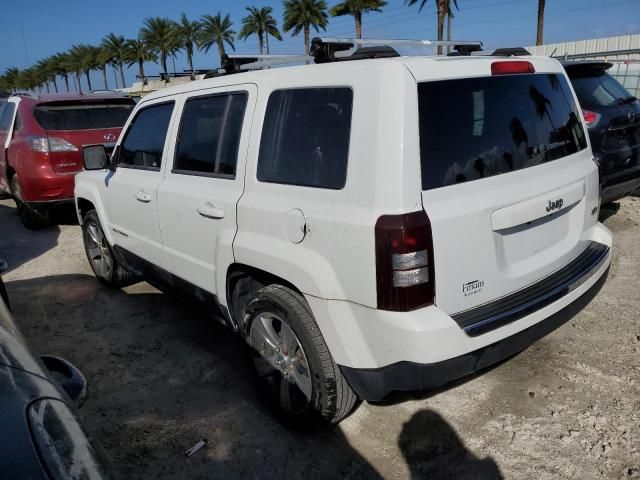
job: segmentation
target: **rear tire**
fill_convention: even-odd
[[[253,358],[260,385],[268,400],[282,413],[292,419],[303,419],[307,417],[318,417],[332,424],[338,423],[352,411],[358,400],[354,392],[347,383],[333,359],[304,297],[290,288],[275,283],[260,289],[249,301],[245,308],[246,334]]]
[[[96,277],[102,282],[111,287],[117,288],[129,285],[137,281],[137,277],[132,273],[126,270],[118,261],[105,235],[98,216],[96,210],[90,210],[84,215],[82,228],[85,251],[91,267]]]
[[[50,225],[51,221],[51,217],[50,210],[46,208],[38,209],[34,209],[24,202],[21,189],[17,175],[14,175],[11,180],[11,190],[21,221],[26,228],[35,230],[44,228]]]

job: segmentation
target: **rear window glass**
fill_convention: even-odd
[[[265,116],[258,162],[257,176],[259,181],[332,189],[340,189],[344,187],[346,179],[353,97],[351,88],[310,88],[274,91],[269,98]]]
[[[44,130],[79,130],[113,128],[123,127],[136,102],[119,100],[115,102],[88,103],[84,102],[78,103],[67,102],[38,105],[34,107],[34,117]]]
[[[488,177],[527,168],[567,156],[585,148],[587,144],[577,108],[565,77],[558,74],[529,74],[497,76],[420,83],[418,87],[421,164],[423,189],[426,190]]]
[[[607,106],[621,103],[621,100],[628,99],[632,95],[614,78],[603,71],[598,73],[575,73],[570,74],[572,84],[579,100],[583,105],[594,105]]]

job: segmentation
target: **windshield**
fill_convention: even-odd
[[[629,99],[632,95],[614,78],[605,72],[593,72],[582,75],[571,75],[571,81],[581,104],[588,105],[596,105],[605,106],[619,104],[621,100]]]
[[[119,99],[115,101],[90,103],[86,102],[61,102],[39,105],[34,108],[34,117],[44,130],[80,130],[114,128],[118,128],[123,126],[135,104],[132,100]]]
[[[420,83],[418,87],[421,165],[423,190],[465,182],[523,169],[561,158],[586,148],[586,139],[578,111],[565,76],[560,74],[526,74],[439,81]]]

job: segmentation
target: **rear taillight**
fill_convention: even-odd
[[[527,61],[503,61],[499,62],[493,62],[491,65],[491,71],[492,75],[520,74],[535,73],[535,69],[532,63]]]
[[[591,111],[585,110],[583,110],[583,117],[587,128],[592,128],[596,126],[599,121],[601,117],[601,115],[597,113]]]
[[[29,137],[29,145],[32,150],[38,152],[75,152],[79,149],[74,145],[63,139],[54,137]]]
[[[375,227],[376,266],[377,288],[377,305],[379,309],[393,311],[407,311],[434,304],[435,287],[433,251],[433,243],[430,223],[426,212],[421,211],[400,215],[384,215],[379,218]]]

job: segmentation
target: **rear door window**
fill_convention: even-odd
[[[34,107],[34,117],[44,130],[80,130],[114,128],[122,127],[125,123],[135,104],[131,99],[115,99],[106,101],[94,102],[77,102],[71,101],[42,104]]]
[[[0,115],[0,132],[8,132],[11,127],[11,123],[13,119],[13,115],[15,110],[15,103],[11,102],[7,102],[2,108]]]
[[[149,106],[140,110],[130,124],[119,149],[117,161],[118,166],[159,171],[160,169],[167,132],[174,106],[173,102]]]
[[[525,74],[426,82],[418,84],[421,165],[423,190],[427,190],[511,172],[538,165],[561,158],[586,148],[587,144],[579,113],[565,76],[560,74]]]
[[[274,91],[269,98],[265,116],[259,155],[257,175],[259,181],[286,184],[333,189],[341,189],[345,186],[352,114],[353,93],[350,88],[311,88]]]
[[[172,172],[176,173],[235,178],[238,150],[247,97],[247,93],[234,93],[192,98],[187,100],[183,112],[177,144],[174,164]]]

